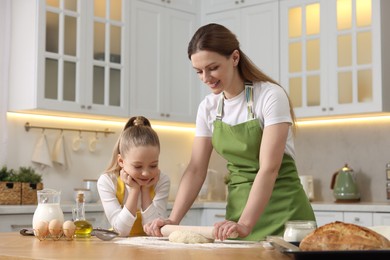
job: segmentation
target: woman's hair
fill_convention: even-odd
[[[188,57],[191,61],[191,56],[199,51],[208,51],[215,52],[227,58],[230,57],[234,50],[238,50],[240,55],[238,66],[238,71],[240,76],[246,84],[253,84],[253,82],[270,82],[279,85],[278,83],[259,69],[240,48],[240,44],[236,36],[227,28],[219,24],[212,23],[200,27],[195,33],[189,43],[188,48]],[[290,112],[294,125],[295,120],[295,116],[290,99],[289,98]]]
[[[118,174],[121,168],[118,163],[118,156],[120,153],[123,157],[132,147],[147,146],[157,146],[160,150],[160,145],[159,138],[157,134],[152,128],[149,120],[142,116],[131,117],[126,124],[117,141],[114,148],[111,161],[105,172]]]

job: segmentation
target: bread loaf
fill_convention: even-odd
[[[320,227],[305,237],[301,242],[299,246],[301,250],[305,251],[344,250],[362,250],[385,249],[390,249],[390,242],[388,239],[374,231],[364,227],[352,224],[340,222],[336,222],[330,223]]]

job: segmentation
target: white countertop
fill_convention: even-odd
[[[312,202],[312,206],[315,211],[340,211],[363,212],[383,212],[390,213],[390,202],[368,202],[346,203],[324,202]],[[33,214],[37,206],[38,205],[0,205],[0,215],[15,214]],[[226,202],[219,202],[197,201],[193,204],[192,209],[225,209],[226,205]],[[86,203],[85,208],[86,212],[102,212],[103,208],[100,202],[95,203]],[[61,207],[64,213],[70,213],[74,207],[74,203],[70,202],[61,202]],[[168,202],[168,209],[172,209],[173,202]]]

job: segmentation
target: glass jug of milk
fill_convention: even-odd
[[[34,213],[33,218],[33,229],[35,229],[37,224],[41,221],[45,221],[49,223],[53,219],[57,219],[64,223],[64,215],[62,210],[60,206],[60,200],[61,192],[53,189],[45,189],[37,191],[37,195],[38,205]]]

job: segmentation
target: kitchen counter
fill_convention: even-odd
[[[31,236],[22,236],[18,233],[12,232],[10,233],[0,233],[0,259],[16,259],[20,260],[35,259],[141,259],[145,260],[150,259],[156,260],[161,259],[192,259],[213,260],[222,259],[226,260],[243,259],[273,260],[285,260],[292,259],[288,256],[280,253],[276,250],[268,250],[261,247],[245,248],[188,248],[158,248],[130,245],[124,245],[116,244],[115,240],[109,241],[102,241],[94,237],[87,239],[76,239],[72,241],[61,240],[57,241],[49,240],[40,241],[36,238]]]
[[[312,202],[311,204],[314,211],[343,211],[370,212],[379,212],[390,213],[390,201],[389,203],[383,202],[365,202],[347,203],[325,202]]]

